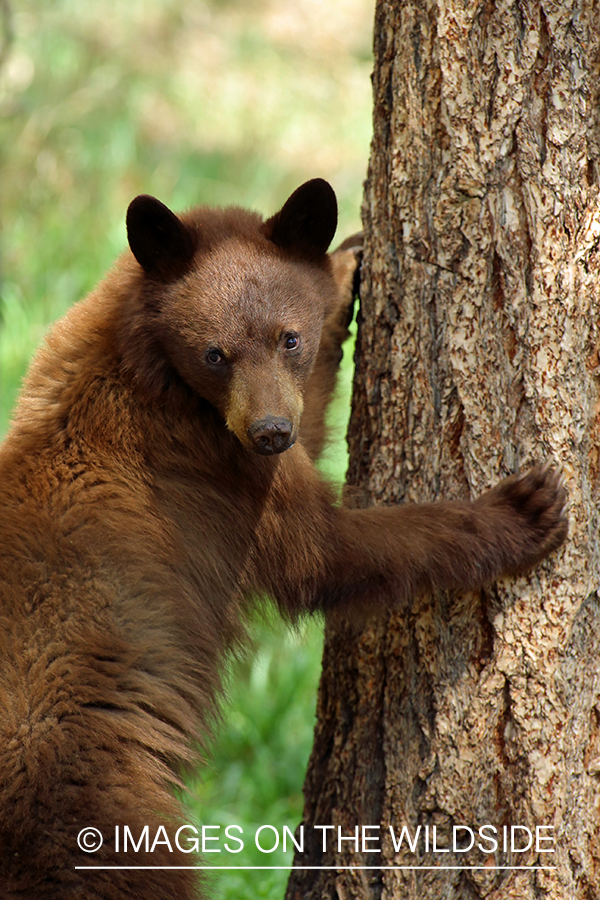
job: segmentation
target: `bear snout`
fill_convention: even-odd
[[[254,449],[259,453],[265,455],[270,455],[283,452],[291,447],[295,440],[292,422],[285,418],[268,416],[254,423],[247,428],[247,434],[252,443]]]

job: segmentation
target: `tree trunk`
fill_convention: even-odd
[[[416,597],[410,609],[358,629],[328,624],[315,741],[306,783],[304,823],[308,849],[294,864],[335,868],[292,872],[288,900],[371,898],[535,900],[592,900],[600,895],[600,605],[598,601],[599,357],[600,3],[596,0],[469,3],[461,0],[378,0],[375,26],[374,135],[364,208],[366,244],[350,444],[349,501],[361,505],[475,496],[507,473],[547,458],[564,467],[570,494],[568,544],[528,577],[503,581],[476,595]],[[343,841],[339,852],[337,825],[345,838],[370,825],[371,843]],[[397,839],[404,825],[417,843],[394,850],[390,825]]]

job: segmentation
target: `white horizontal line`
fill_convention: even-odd
[[[321,871],[330,870],[336,871],[347,870],[429,870],[437,871],[454,870],[468,871],[481,870],[485,871],[514,870],[536,871],[541,870],[555,870],[557,866],[430,866],[426,865],[418,866],[292,866],[210,866],[198,865],[196,866],[76,866],[74,870],[205,870],[281,870],[300,871],[317,870]]]

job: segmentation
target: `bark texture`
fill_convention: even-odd
[[[392,617],[355,630],[337,623],[328,625],[314,749],[306,782],[305,829],[332,824],[351,837],[357,826],[380,825],[380,853],[365,853],[330,831],[325,854],[319,838],[295,864],[336,868],[292,872],[288,898],[410,898],[416,900],[534,900],[592,900],[600,895],[600,635],[598,507],[600,464],[599,320],[600,162],[600,0],[468,2],[457,0],[378,0],[375,25],[374,136],[364,206],[366,244],[350,444],[349,501],[359,505],[475,496],[509,472],[547,458],[564,467],[570,492],[570,536],[567,546],[528,577],[504,581],[477,595],[421,597]],[[447,847],[454,826],[553,826],[555,853],[519,852],[428,852],[422,838],[415,849],[394,850],[389,828],[437,826],[437,847]],[[484,866],[457,870],[387,868],[383,866]]]

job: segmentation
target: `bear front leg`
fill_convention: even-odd
[[[362,234],[356,234],[345,241],[330,257],[334,276],[339,294],[339,302],[324,321],[317,358],[307,384],[304,399],[304,409],[300,429],[300,440],[312,460],[318,459],[322,451],[325,439],[325,420],[327,407],[333,395],[339,366],[343,355],[342,346],[349,335],[348,327],[352,319],[354,300],[358,289],[357,276],[362,249]]]
[[[363,609],[383,606],[401,608],[417,593],[439,589],[475,589],[504,575],[525,572],[564,542],[568,527],[564,511],[567,496],[560,475],[548,467],[535,467],[523,475],[511,476],[473,502],[453,501],[354,510],[322,505],[319,516],[313,515],[303,528],[300,519],[292,525],[293,545],[287,554],[280,541],[272,542],[270,591],[279,599],[280,605],[293,613],[305,609],[337,609],[340,613],[352,606]]]
[[[563,543],[569,528],[564,512],[567,496],[559,473],[547,467],[536,467],[522,475],[511,476],[472,503],[458,501],[345,511],[342,526],[345,546],[336,562],[334,582],[345,569],[351,594],[363,592],[366,598],[383,583],[386,589],[383,593],[392,605],[403,604],[416,593],[441,589],[476,589],[501,576],[526,572]]]
[[[191,867],[197,862],[191,829],[182,828],[184,812],[172,792],[179,780],[174,771],[189,758],[188,738],[181,728],[182,699],[152,671],[152,655],[145,655],[120,637],[107,618],[101,631],[67,614],[45,613],[59,597],[52,595],[52,583],[60,585],[60,596],[70,597],[67,579],[59,577],[38,590],[40,601],[20,633],[17,624],[2,645],[2,677],[0,683],[0,897],[4,900],[76,900],[193,900],[198,897],[198,874]],[[101,603],[102,593],[93,598]]]

